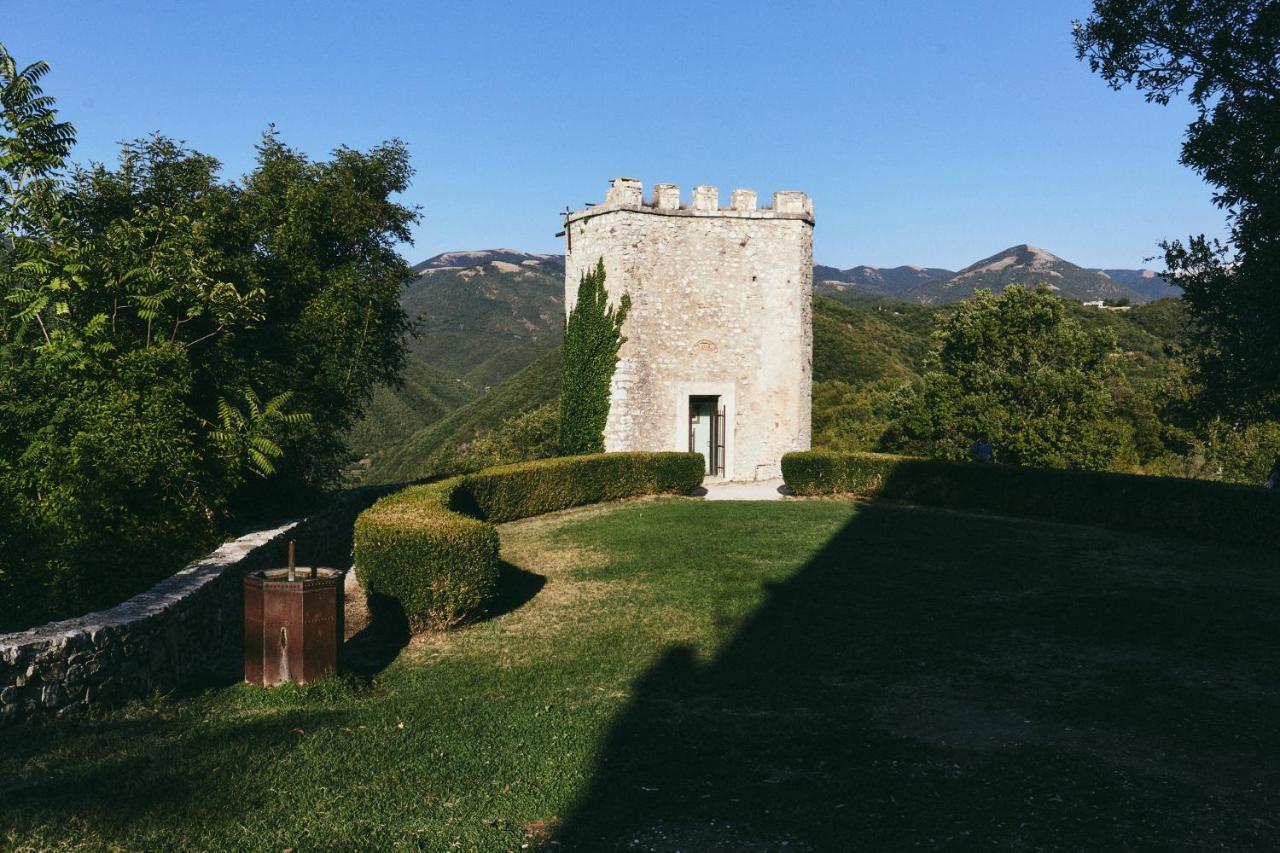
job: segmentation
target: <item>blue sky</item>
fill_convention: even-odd
[[[815,258],[832,266],[917,264],[957,268],[1013,244],[1030,242],[1085,266],[1142,267],[1164,237],[1223,233],[1223,216],[1210,202],[1211,189],[1176,161],[1190,108],[1148,106],[1136,92],[1113,92],[1074,57],[1070,26],[1091,4],[1064,0],[801,3],[585,3],[237,2],[0,1],[0,38],[21,63],[43,57],[55,67],[45,86],[79,130],[78,160],[112,160],[116,141],[159,130],[221,159],[232,178],[250,169],[254,142],[272,121],[287,142],[319,157],[340,144],[363,148],[394,136],[409,143],[417,173],[406,202],[422,206],[423,219],[404,254],[414,262],[444,250],[506,246],[533,251],[560,251],[557,210],[601,199],[609,177],[623,175],[682,185],[716,184],[725,202],[732,187],[806,190],[816,201]]]

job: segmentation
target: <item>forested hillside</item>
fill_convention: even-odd
[[[558,397],[561,365],[560,348],[556,346],[533,363],[488,392],[376,454],[366,475],[366,482],[394,482],[428,477],[553,454],[557,430],[555,401]]]
[[[365,482],[421,476],[417,471],[451,467],[439,461],[445,454],[437,452],[436,443],[451,430],[458,431],[461,443],[471,443],[473,429],[500,427],[502,415],[486,425],[477,413],[492,405],[497,413],[529,395],[501,386],[558,347],[563,335],[563,258],[553,255],[537,255],[506,249],[443,253],[415,266],[416,279],[404,289],[400,302],[416,329],[408,341],[408,360],[403,387],[380,387],[364,420],[350,433],[350,446],[358,461],[350,473]],[[448,414],[475,400],[475,422],[465,413],[437,425]],[[532,377],[545,374],[536,370],[514,384],[541,387]]]
[[[422,428],[441,419],[450,412],[474,399],[482,393],[465,381],[429,364],[417,355],[410,354],[406,360],[401,387],[380,386],[376,388],[366,414],[349,435],[350,449],[364,459],[399,444]]]
[[[417,336],[410,340],[409,351],[428,364],[458,378],[479,389],[495,386],[537,359],[560,342],[563,332],[563,258],[552,255],[533,255],[506,249],[480,252],[456,252],[440,255],[414,267],[417,277],[406,289],[400,301],[409,317],[417,323]]]

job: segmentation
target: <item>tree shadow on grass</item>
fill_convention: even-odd
[[[559,830],[556,849],[595,850],[1105,849],[1270,849],[1280,825],[1280,692],[1277,688],[1280,588],[1268,555],[1062,525],[877,505],[865,507],[787,582],[772,587],[765,602],[713,660],[699,662],[689,648],[673,649],[644,676],[607,739],[594,779]]]
[[[103,846],[129,846],[132,832],[157,824],[189,823],[197,836],[207,827],[235,824],[252,804],[270,797],[281,782],[269,770],[305,747],[306,738],[323,737],[339,728],[346,716],[335,710],[296,707],[252,721],[199,720],[186,713],[175,716],[152,712],[21,725],[0,732],[0,838],[38,838],[42,831],[58,832],[69,823],[90,828]],[[264,692],[264,704],[274,701]]]

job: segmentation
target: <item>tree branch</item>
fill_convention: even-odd
[[[40,312],[35,312],[33,315],[39,326],[43,335],[46,345],[51,344],[51,339],[41,317]]]
[[[183,345],[183,349],[189,349],[202,342],[220,333],[225,327],[225,323],[211,332],[203,336]]]

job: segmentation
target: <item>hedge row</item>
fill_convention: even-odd
[[[380,500],[356,519],[354,550],[357,575],[367,594],[396,599],[414,627],[446,628],[478,610],[495,592],[498,575],[499,538],[494,524],[586,504],[656,493],[688,494],[701,484],[704,469],[701,455],[688,453],[617,453],[550,459],[483,470],[435,483],[411,487]]]
[[[797,495],[847,494],[907,501],[924,505],[964,508],[1169,533],[1210,541],[1273,546],[1280,545],[1280,496],[1262,488],[1194,480],[1086,471],[971,464],[867,453],[842,454],[820,451],[788,453],[781,462],[787,488]]]

